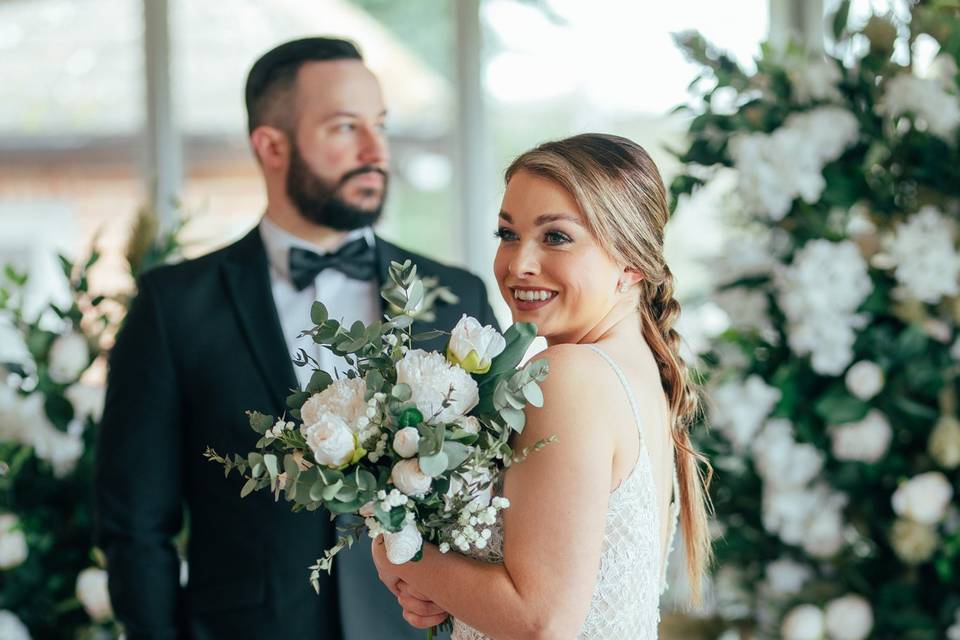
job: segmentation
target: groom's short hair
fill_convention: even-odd
[[[247,77],[245,89],[245,99],[248,118],[248,133],[252,133],[255,128],[264,124],[271,124],[290,131],[293,125],[292,119],[293,113],[292,102],[287,100],[295,88],[297,72],[304,63],[314,61],[327,61],[351,59],[363,61],[362,55],[354,43],[341,39],[321,37],[310,37],[283,43],[263,54],[253,65]],[[282,102],[288,103],[279,109],[275,108]]]

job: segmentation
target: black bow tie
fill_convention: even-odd
[[[320,254],[296,247],[290,248],[289,261],[291,281],[299,292],[314,282],[317,275],[326,268],[334,268],[350,278],[363,281],[373,280],[376,276],[376,258],[374,249],[365,238],[360,238],[344,245],[334,253]]]

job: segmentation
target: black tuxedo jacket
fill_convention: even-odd
[[[337,557],[332,579],[322,575],[319,597],[308,583],[308,567],[335,541],[335,530],[325,512],[291,514],[289,504],[259,491],[241,500],[239,476],[226,480],[221,467],[202,457],[208,445],[222,454],[252,451],[258,436],[248,427],[247,409],[280,416],[286,409],[285,398],[297,384],[272,296],[266,253],[257,228],[235,244],[200,258],[146,272],[110,356],[106,403],[99,437],[96,466],[97,539],[107,556],[111,597],[117,618],[124,624],[129,640],[169,638],[282,638],[338,640],[342,638],[421,638],[424,632],[407,626],[391,594],[377,581],[364,541]],[[420,274],[435,277],[460,297],[458,306],[437,302],[435,323],[418,325],[418,331],[436,328],[450,331],[463,312],[496,326],[481,279],[463,270],[444,266],[376,238],[380,283],[386,282],[390,261],[415,260]],[[181,588],[181,567],[172,541],[188,519],[188,586]],[[370,615],[373,601],[393,608],[382,615]],[[422,347],[442,350],[443,338]]]

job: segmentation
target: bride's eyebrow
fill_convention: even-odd
[[[550,213],[539,216],[535,221],[535,226],[540,226],[562,220],[572,222],[583,227],[583,224],[579,217],[570,214],[562,213]],[[513,223],[513,217],[506,211],[502,209],[499,214],[499,218],[509,223]]]

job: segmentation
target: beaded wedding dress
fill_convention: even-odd
[[[655,640],[657,636],[660,596],[666,585],[666,561],[661,562],[662,552],[660,519],[650,460],[641,435],[639,456],[635,467],[609,497],[600,567],[587,618],[576,637],[580,640]],[[594,345],[588,345],[606,360],[614,370],[627,393],[638,431],[641,423],[637,401],[623,372],[608,354]],[[474,556],[488,562],[502,562],[502,528],[498,522],[487,548]],[[675,469],[673,479],[673,498],[670,511],[668,550],[672,545],[679,514],[679,488]],[[459,621],[455,621],[451,640],[495,640]]]

